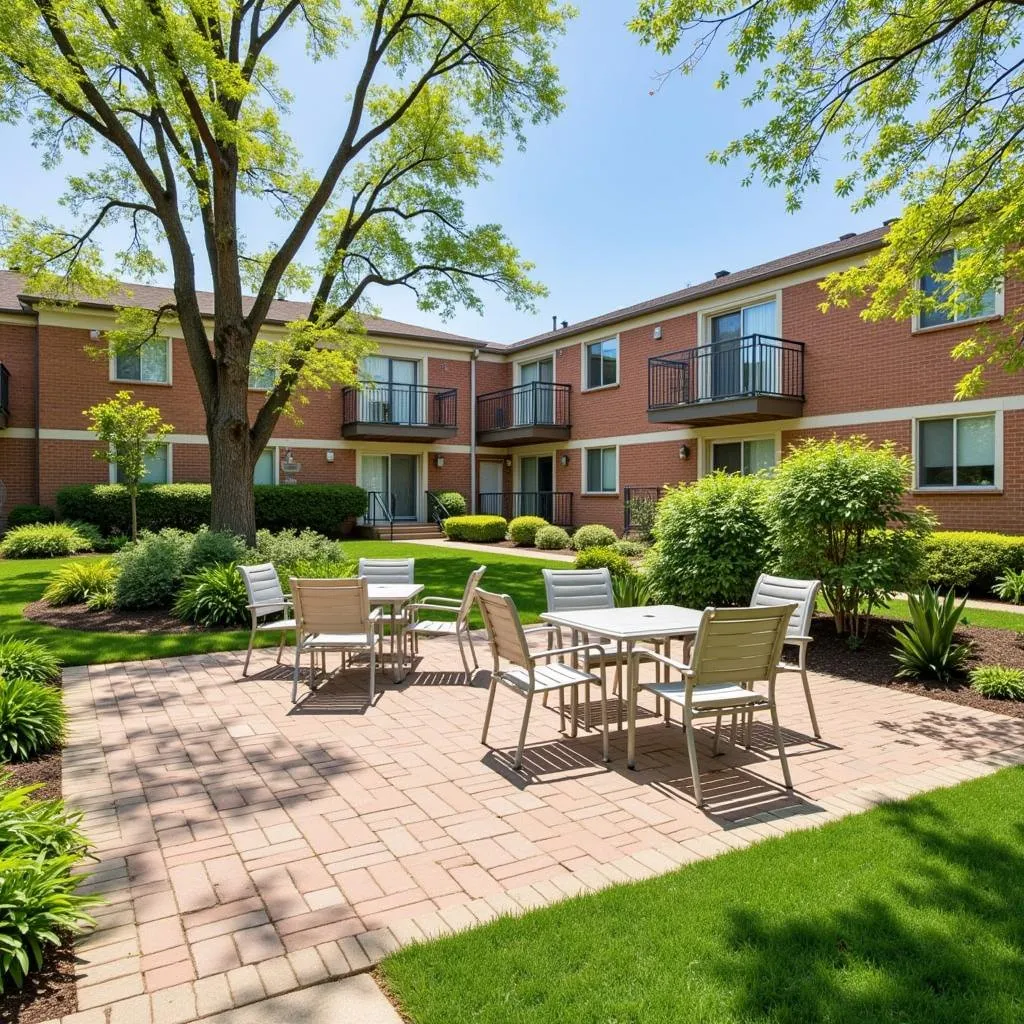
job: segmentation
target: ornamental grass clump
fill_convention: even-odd
[[[0,678],[13,679],[26,679],[38,682],[49,682],[54,680],[60,675],[61,661],[45,643],[33,638],[25,639],[7,635],[0,635]]]
[[[20,762],[48,753],[61,745],[65,739],[66,715],[62,693],[54,686],[22,678],[0,678],[0,762]]]
[[[972,670],[969,677],[971,689],[989,699],[1024,700],[1024,670],[1016,668],[1000,666],[983,666]]]
[[[0,543],[0,557],[15,559],[65,557],[93,549],[93,543],[91,539],[73,526],[65,523],[46,523],[21,526],[8,531]]]
[[[242,625],[249,620],[248,600],[243,580],[234,562],[220,565],[208,565],[185,577],[174,606],[174,613],[180,619],[208,628],[215,628]]]
[[[117,576],[117,569],[109,558],[97,561],[79,560],[71,561],[59,567],[50,574],[48,584],[43,593],[43,598],[55,607],[59,607],[74,604],[87,603],[98,595],[110,595],[111,601]]]

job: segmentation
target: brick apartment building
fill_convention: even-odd
[[[933,312],[911,322],[863,323],[856,308],[821,313],[819,282],[828,273],[852,265],[882,242],[884,227],[816,247],[509,345],[498,345],[386,320],[368,321],[380,350],[363,368],[376,384],[359,391],[312,392],[298,424],[285,418],[256,470],[257,482],[283,483],[285,453],[302,468],[287,475],[302,482],[355,482],[375,494],[376,517],[392,515],[397,522],[423,522],[428,516],[427,492],[454,489],[470,496],[479,512],[538,513],[564,525],[599,521],[621,531],[627,490],[693,480],[717,467],[745,473],[772,466],[800,437],[860,434],[895,441],[914,456],[914,500],[933,508],[946,528],[1024,532],[1024,389],[1020,378],[994,374],[982,399],[954,403],[953,386],[965,368],[948,357],[954,343],[1022,301],[1022,283],[1013,281],[987,295],[977,318],[952,323]],[[15,274],[0,272],[0,479],[6,487],[6,505],[52,501],[66,483],[106,481],[109,467],[90,457],[96,443],[84,429],[82,410],[124,388],[158,408],[175,429],[149,470],[152,481],[201,481],[209,478],[203,413],[182,341],[174,336],[151,343],[139,356],[99,361],[83,352],[113,323],[110,307],[83,303],[67,309],[40,309]],[[264,332],[268,338],[305,311],[300,303],[279,302]],[[133,286],[132,301],[154,307],[168,296],[164,289]]]

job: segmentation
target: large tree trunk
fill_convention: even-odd
[[[225,331],[217,346],[220,356],[217,363],[217,388],[212,409],[207,418],[212,496],[211,529],[226,531],[242,536],[250,546],[254,544],[256,527],[253,487],[253,474],[256,455],[251,436],[247,405],[248,391],[249,343],[242,330],[236,328]]]

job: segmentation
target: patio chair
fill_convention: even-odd
[[[297,703],[300,658],[307,652],[310,656],[310,689],[314,690],[315,656],[321,654],[323,669],[326,674],[326,655],[330,650],[344,653],[365,652],[369,655],[369,693],[371,704],[375,696],[375,676],[379,639],[377,628],[382,613],[380,609],[370,609],[366,579],[294,579],[290,582],[297,626],[297,631],[293,678],[292,703]]]
[[[382,559],[360,558],[358,562],[358,576],[363,577],[371,584],[410,584],[414,582],[414,575],[415,559]]]
[[[280,632],[280,639],[276,662],[280,664],[287,633],[295,628],[295,619],[286,615],[291,609],[292,600],[285,595],[277,573],[271,562],[252,566],[237,566],[245,587],[248,602],[246,607],[251,616],[251,628],[243,671],[243,677],[247,675],[256,634],[260,632]]]
[[[464,636],[472,654],[474,669],[479,667],[469,625],[469,618],[475,599],[478,585],[487,568],[481,566],[470,574],[463,595],[460,599],[438,596],[427,596],[407,609],[410,617],[402,636],[408,637],[412,655],[418,653],[418,637],[423,636],[455,636],[468,681],[472,678],[463,641]],[[419,611],[442,612],[455,616],[454,621],[438,619],[421,619],[417,616]]]
[[[558,612],[614,608],[615,602],[611,574],[607,567],[591,569],[542,570],[548,612]],[[621,690],[622,656],[621,644],[598,637],[601,650],[584,655],[584,667],[589,670],[593,667],[603,667],[609,664],[616,666],[614,691],[617,695]],[[563,639],[561,630],[556,626],[558,646],[562,645]],[[662,641],[653,642],[654,649],[660,649]],[[547,693],[543,702],[547,706]],[[660,699],[657,706],[660,712]]]
[[[696,803],[699,807],[704,805],[693,728],[695,719],[716,718],[714,753],[718,753],[722,716],[768,711],[771,717],[786,787],[792,790],[792,781],[785,753],[775,700],[775,679],[790,617],[797,607],[794,602],[770,607],[705,609],[692,647],[690,664],[686,665],[659,653],[647,652],[645,656],[681,673],[681,680],[638,684],[639,688],[653,691],[666,701],[666,714],[673,703],[681,706]],[[758,692],[752,686],[758,681],[767,681],[767,693]]]
[[[793,646],[797,648],[797,666],[781,661],[778,667],[780,671],[798,671],[801,676],[814,736],[820,738],[820,732],[813,703],[806,665],[807,648],[812,639],[810,635],[810,626],[821,581],[791,579],[763,574],[757,580],[751,600],[751,607],[771,607],[794,602],[797,607],[789,622],[784,646]]]
[[[600,685],[604,760],[609,761],[609,742],[606,680],[603,670],[599,676],[560,661],[563,656],[600,649],[597,644],[550,648],[537,653],[530,652],[526,632],[556,632],[553,626],[531,627],[529,631],[523,629],[514,601],[509,595],[501,595],[478,589],[476,595],[488,634],[493,660],[493,666],[481,741],[485,746],[497,687],[499,682],[515,690],[525,697],[526,703],[513,767],[517,770],[521,767],[531,708],[535,694],[557,690],[563,696],[565,688],[570,688],[572,719],[571,736],[577,736],[577,688],[581,683],[587,686],[587,704],[589,708],[589,686],[595,684]],[[560,726],[564,730],[564,707]],[[509,665],[502,668],[502,658]],[[548,664],[537,664],[545,659]]]

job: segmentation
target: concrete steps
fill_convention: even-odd
[[[388,526],[376,526],[375,532],[378,539],[410,540],[431,539],[440,536],[440,531],[435,523],[399,523],[395,522],[393,533]]]

